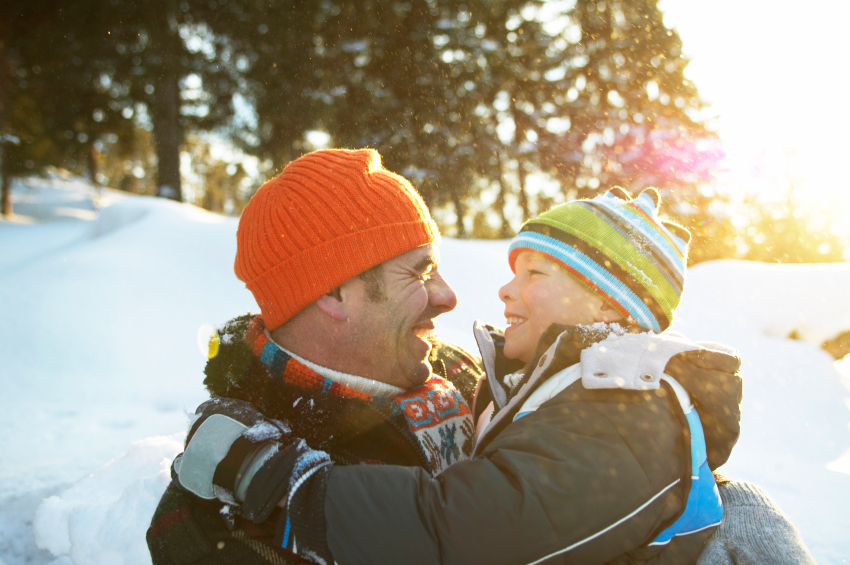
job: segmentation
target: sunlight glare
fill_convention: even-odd
[[[197,334],[197,343],[200,351],[203,356],[208,359],[212,359],[218,354],[220,342],[217,332],[212,325],[204,324],[199,327]]]
[[[850,91],[850,75],[844,72],[846,49],[844,27],[850,19],[850,4],[841,0],[826,0],[815,10],[800,10],[795,2],[759,0],[718,0],[707,10],[705,5],[684,0],[663,0],[658,4],[664,13],[664,24],[675,28],[682,38],[684,55],[691,59],[685,75],[694,82],[709,106],[702,114],[703,119],[717,116],[718,132],[724,144],[729,172],[727,183],[733,188],[759,194],[792,188],[802,190],[807,198],[829,197],[850,211],[850,182],[842,170],[850,151],[847,134],[850,129],[850,114],[840,111],[834,95]]]

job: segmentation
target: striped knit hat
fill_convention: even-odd
[[[265,325],[270,330],[276,329],[308,305],[340,284],[378,264],[410,250],[433,242],[440,237],[438,229],[422,199],[406,179],[383,168],[377,151],[369,149],[353,150],[332,149],[313,152],[293,161],[278,175],[262,185],[243,211],[237,232],[236,275],[254,295],[262,312]]]
[[[543,254],[563,267],[580,282],[604,299],[630,322],[659,333],[669,326],[683,292],[687,252],[690,235],[685,228],[657,218],[660,196],[654,188],[648,189],[632,200],[626,191],[618,187],[596,198],[562,204],[525,223],[509,247],[509,262],[513,270],[517,255],[523,250],[532,250]]]

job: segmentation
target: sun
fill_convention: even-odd
[[[730,182],[748,191],[759,192],[791,189],[813,201],[826,199],[837,213],[850,213],[850,180],[843,170],[850,150],[850,113],[843,110],[842,98],[850,86],[850,76],[844,71],[846,50],[844,26],[850,17],[850,3],[839,0],[827,0],[816,9],[797,9],[799,5],[784,1],[752,0],[717,0],[709,6],[684,0],[662,0],[659,5],[665,15],[665,25],[675,27],[682,39],[684,53],[691,61],[686,74],[697,86],[703,98],[711,104],[706,113],[723,141]]]

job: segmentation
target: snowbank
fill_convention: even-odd
[[[99,212],[96,220],[46,218],[44,223],[0,223],[0,296],[14,298],[3,301],[0,325],[0,384],[0,424],[7,453],[26,453],[26,459],[0,458],[0,498],[78,479],[124,452],[131,441],[149,436],[171,434],[184,428],[184,409],[191,410],[207,396],[199,377],[206,359],[196,347],[196,333],[203,324],[214,324],[256,307],[253,297],[232,274],[236,220],[205,212],[194,207],[153,198],[123,196]],[[38,185],[19,190],[33,200],[39,193],[44,201],[58,200],[64,208],[69,206],[57,187]],[[79,206],[85,207],[87,200],[79,198]]]
[[[685,296],[672,327],[694,339],[722,341],[739,349],[743,358],[744,396],[742,407],[742,434],[728,463],[721,470],[725,475],[757,483],[773,496],[799,529],[819,563],[841,563],[850,557],[850,450],[850,379],[838,372],[847,362],[836,363],[832,357],[818,347],[822,342],[850,328],[850,264],[806,265],[770,265],[737,261],[719,261],[696,266],[688,272]],[[786,338],[793,332],[805,342]]]
[[[149,564],[150,560],[144,535],[157,504],[170,479],[170,464],[175,455],[181,451],[185,434],[179,433],[170,436],[159,436],[134,442],[127,453],[76,484],[58,496],[47,498],[37,510],[34,525],[37,545],[57,556],[68,556],[73,563],[90,563],[122,565]]]
[[[766,336],[786,338],[794,333],[801,339],[818,347],[825,341],[850,328],[850,263],[841,263],[810,265],[781,265],[727,260],[698,265],[689,270],[685,298],[677,313],[677,324],[681,320],[680,328],[695,332],[700,330],[701,320],[725,321],[725,334],[744,340],[749,336]],[[711,323],[711,330],[716,331]]]
[[[208,396],[201,385],[205,358],[197,347],[197,331],[257,307],[251,295],[232,274],[236,220],[172,202],[94,189],[82,182],[56,179],[14,186],[17,222],[0,221],[0,408],[4,455],[0,462],[0,526],[15,521],[14,527],[0,529],[0,557],[7,565],[52,563],[149,563],[143,535],[158,498],[168,481],[168,461],[179,450],[187,413]],[[673,326],[693,339],[726,342],[742,351],[745,388],[742,437],[729,462],[720,470],[735,478],[753,480],[766,489],[792,518],[820,564],[850,561],[850,390],[850,366],[832,361],[817,345],[850,327],[850,264],[782,266],[726,261],[700,265],[689,271],[686,294]],[[474,351],[471,327],[475,317],[499,324],[505,319],[496,290],[511,277],[506,258],[507,242],[443,240],[441,269],[460,295],[460,306],[437,320],[439,334]],[[40,496],[47,496],[33,519],[37,541],[50,555],[20,540]],[[803,341],[786,339],[793,330]]]

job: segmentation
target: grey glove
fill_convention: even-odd
[[[289,429],[283,422],[267,419],[249,403],[237,400],[216,398],[200,405],[196,412],[198,417],[189,431],[185,452],[177,456],[172,466],[172,476],[177,486],[201,498],[209,500],[217,498],[227,503],[236,503],[244,501],[246,491],[251,479],[268,456],[278,450],[281,444],[291,442]]]
[[[177,486],[202,498],[209,499],[217,498],[223,502],[238,505],[242,516],[257,523],[265,522],[281,501],[285,502],[276,530],[274,543],[314,562],[333,563],[326,539],[324,501],[327,484],[333,465],[327,453],[313,450],[301,439],[292,438],[289,428],[282,422],[266,419],[248,403],[229,399],[216,399],[202,404],[196,413],[201,414],[190,430],[185,451],[176,458],[172,466],[172,476]]]

